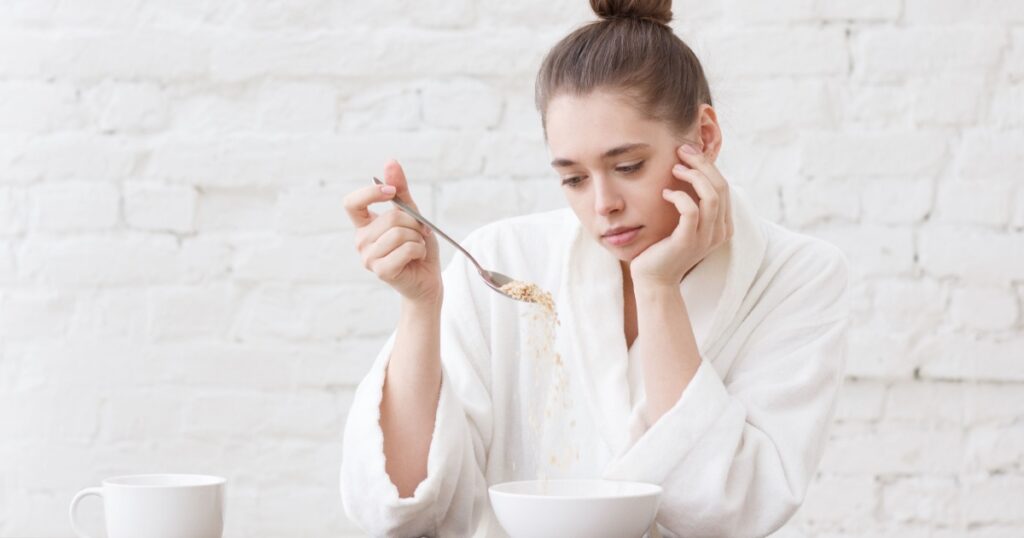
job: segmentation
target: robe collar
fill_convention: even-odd
[[[626,450],[630,441],[628,422],[632,410],[628,374],[628,352],[624,332],[622,277],[619,260],[603,247],[575,220],[567,237],[567,255],[556,302],[560,320],[557,345],[564,359],[575,363],[571,369],[579,373],[573,381],[581,383],[588,408],[595,418],[611,455],[618,455]],[[760,219],[755,215],[741,190],[733,186],[732,195],[734,234],[730,241],[716,249],[690,272],[680,286],[692,318],[700,317],[701,321],[694,322],[699,352],[707,360],[713,360],[730,335],[735,320],[743,315],[743,302],[762,262],[767,243]]]

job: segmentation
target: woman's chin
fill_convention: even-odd
[[[603,247],[620,261],[629,264],[641,253],[645,250],[648,245],[643,245],[633,244],[621,246],[614,246],[606,243],[602,243]]]

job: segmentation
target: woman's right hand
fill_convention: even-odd
[[[356,228],[356,246],[365,268],[396,290],[407,300],[416,304],[440,305],[443,295],[438,243],[435,235],[425,226],[396,206],[381,215],[369,211],[370,204],[390,201],[396,198],[419,211],[409,192],[407,182],[401,166],[396,161],[389,161],[385,166],[383,178],[385,185],[371,185],[349,193],[344,200],[345,209]]]

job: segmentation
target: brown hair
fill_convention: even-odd
[[[546,132],[546,111],[551,99],[559,94],[585,95],[597,89],[605,89],[623,92],[641,112],[651,118],[669,122],[678,133],[685,131],[696,121],[700,104],[712,104],[709,86],[701,65],[695,54],[667,25],[672,19],[671,0],[590,0],[591,6],[600,19],[576,30],[564,38],[550,50],[541,67],[536,80],[535,101]]]

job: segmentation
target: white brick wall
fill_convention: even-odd
[[[65,507],[76,490],[114,474],[165,470],[219,473],[230,477],[227,536],[358,536],[340,510],[337,488],[341,430],[352,391],[396,318],[396,297],[361,269],[339,201],[392,157],[403,160],[422,208],[461,235],[493,218],[562,206],[532,104],[532,78],[543,54],[562,34],[591,16],[584,0],[367,2],[321,0],[198,2],[164,0],[0,1],[0,536],[70,536]],[[726,134],[721,167],[768,218],[832,241],[845,251],[853,267],[855,311],[844,396],[819,475],[804,506],[779,537],[1016,537],[1024,535],[1024,5],[1017,0],[724,1],[675,0],[676,27],[704,60]]]

